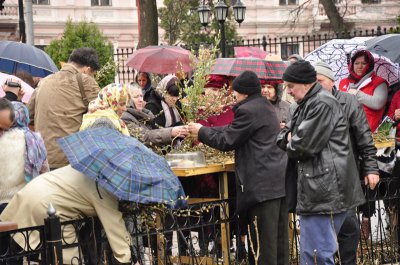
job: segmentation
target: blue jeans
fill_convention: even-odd
[[[334,256],[338,249],[337,236],[344,221],[347,214],[346,212],[342,213],[329,215],[304,215],[300,216],[300,265],[307,265],[320,264],[329,265],[334,265]]]

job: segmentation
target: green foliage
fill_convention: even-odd
[[[214,19],[210,20],[213,22],[207,27],[207,31],[200,23],[199,16],[196,9],[199,7],[199,0],[193,0],[180,1],[172,0],[164,0],[164,7],[159,8],[160,25],[165,31],[165,38],[170,45],[176,44],[182,42],[186,44],[201,43],[213,43],[215,38],[219,31],[218,22]],[[238,38],[236,30],[236,23],[231,7],[228,12],[228,16],[225,25],[225,35],[227,40],[233,40]],[[208,4],[213,11],[214,9],[214,5],[212,1],[208,1]]]
[[[82,21],[76,24],[69,19],[66,23],[63,35],[61,39],[52,41],[49,46],[45,48],[45,50],[57,65],[60,69],[60,62],[67,62],[72,51],[77,48],[86,47],[94,48],[96,50],[99,57],[100,66],[104,66],[113,58],[113,47],[111,43],[103,34],[95,23],[84,21]],[[102,87],[114,81],[115,71],[103,71],[103,75],[99,86]]]

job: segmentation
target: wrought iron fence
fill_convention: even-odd
[[[248,264],[248,254],[250,250],[248,242],[242,241],[242,236],[246,234],[247,229],[240,226],[236,214],[232,213],[232,200],[220,200],[191,205],[186,210],[173,210],[148,207],[146,213],[136,208],[123,207],[126,226],[132,237],[131,255],[133,262],[143,264]],[[400,178],[397,171],[393,177],[382,179],[375,191],[366,194],[370,203],[368,207],[370,226],[365,229],[361,229],[358,251],[358,259],[357,264],[396,264],[400,259],[398,213],[400,198],[399,194]],[[75,220],[61,223],[59,230],[61,234],[62,251],[74,251],[70,264],[118,264],[114,258],[106,236],[97,217],[79,220]],[[47,222],[45,226],[25,228],[1,233],[1,239],[0,264],[22,264],[22,259],[27,264],[55,264],[50,261],[58,258],[54,251],[56,240],[49,240],[50,230]],[[290,260],[291,264],[300,264],[299,259],[299,221],[295,216],[289,219],[289,234]],[[40,240],[34,244],[30,241],[35,234]],[[362,224],[361,213],[358,213],[359,223]],[[24,250],[19,247],[23,241]],[[340,260],[340,252],[336,258]],[[364,235],[367,230],[368,236]]]
[[[355,37],[370,37],[384,35],[390,33],[394,28],[382,28],[378,25],[377,29],[342,32],[340,33],[330,33],[299,36],[293,36],[270,38],[264,36],[261,38],[233,41],[226,41],[226,52],[228,57],[234,57],[234,47],[242,47],[246,46],[251,47],[257,47],[269,53],[278,54],[284,61],[292,54],[299,54],[304,56],[330,40],[339,38],[344,39],[349,39]],[[135,50],[132,48],[117,48],[114,54],[115,61],[119,63],[120,67],[118,71],[117,81],[122,83],[134,81],[134,70],[126,66],[126,58]],[[206,43],[194,43],[180,46],[190,50],[197,51],[201,45],[211,45]]]

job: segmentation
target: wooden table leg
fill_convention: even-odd
[[[222,255],[224,263],[224,264],[228,264],[230,263],[229,258],[230,260],[230,231],[229,222],[226,222],[221,224],[221,243]],[[219,174],[219,187],[220,199],[227,199],[229,198],[228,189],[228,172],[224,172]],[[220,216],[222,220],[225,220],[229,218],[229,203],[225,203],[225,207],[221,207],[220,212]]]

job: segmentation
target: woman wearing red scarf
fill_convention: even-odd
[[[339,88],[341,90],[356,95],[358,101],[362,104],[366,114],[366,116],[372,132],[374,132],[378,127],[383,115],[388,94],[388,82],[384,79],[376,75],[374,68],[374,59],[372,54],[366,50],[360,50],[353,55],[349,67],[349,76],[346,78],[340,81]]]

